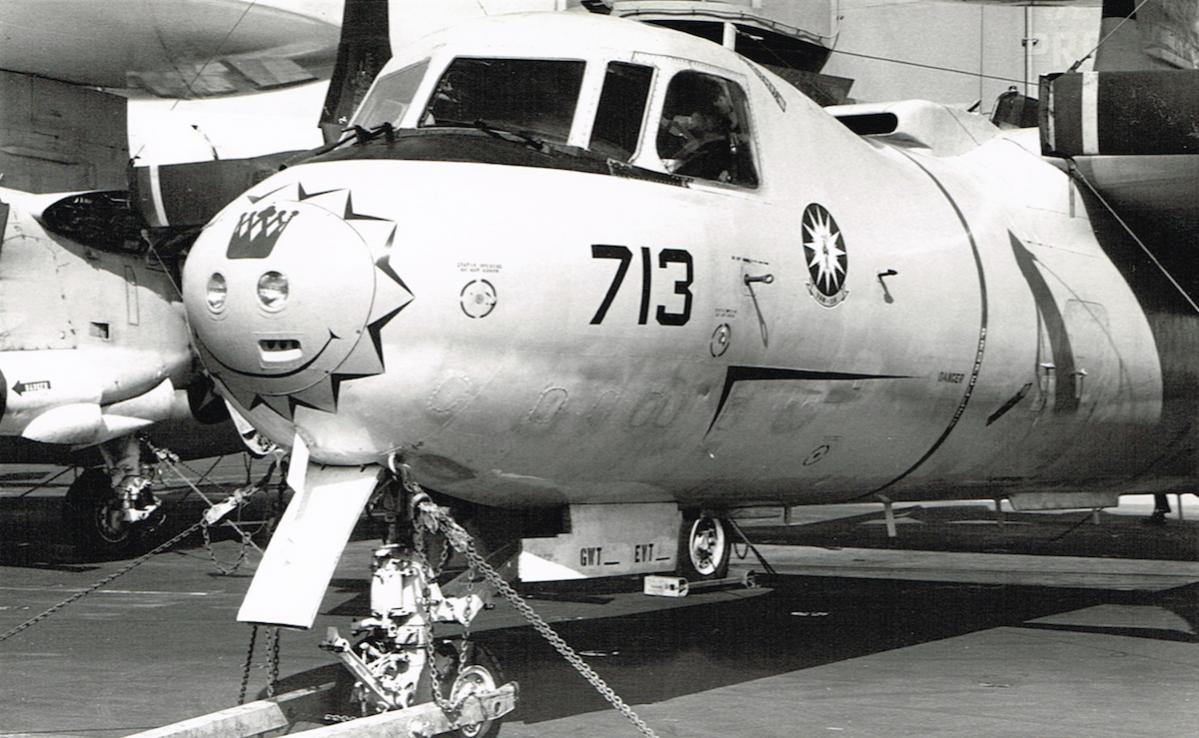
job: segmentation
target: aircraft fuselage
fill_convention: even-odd
[[[1035,140],[931,105],[914,111],[945,120],[936,142],[860,137],[785,84],[713,45],[607,19],[546,19],[562,45],[598,39],[569,56],[597,65],[631,56],[613,51],[618,30],[656,76],[637,155],[627,164],[576,148],[560,150],[494,131],[414,125],[444,66],[458,55],[480,56],[469,34],[434,48],[428,74],[395,136],[365,139],[279,173],[241,197],[206,228],[187,262],[184,289],[190,320],[207,366],[224,390],[268,436],[287,446],[300,438],[314,462],[340,466],[404,461],[424,485],[457,497],[498,505],[674,500],[686,506],[843,502],[883,494],[892,499],[999,497],[1022,492],[1184,490],[1194,477],[1195,378],[1187,365],[1199,339],[1195,316],[1174,311],[1168,285],[1066,173],[1041,158]],[[731,80],[745,88],[757,181],[749,185],[672,173],[651,152],[669,75],[697,68]],[[486,53],[507,59],[516,53],[492,36]],[[579,116],[597,104],[585,84]]]
[[[186,389],[197,375],[181,304],[171,276],[162,264],[139,250],[136,242],[127,248],[92,247],[53,232],[43,224],[44,213],[71,197],[63,195],[36,195],[0,188],[0,222],[3,226],[0,270],[5,286],[0,293],[0,460],[7,462],[74,463],[73,451],[146,430],[157,423],[160,444],[168,436],[181,453],[215,454],[238,446],[228,433],[215,433],[193,418]]]

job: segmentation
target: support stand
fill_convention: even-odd
[[[883,495],[877,495],[884,506],[884,515],[887,535],[889,539],[897,539],[897,530],[893,507],[893,502],[887,497]]]

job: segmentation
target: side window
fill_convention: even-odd
[[[751,187],[758,186],[758,177],[753,155],[746,95],[739,85],[727,79],[696,71],[683,71],[674,76],[668,88],[657,140],[658,153],[669,171],[681,175]]]
[[[608,65],[588,148],[598,153],[627,163],[636,151],[647,104],[653,73],[652,67],[621,62],[612,62]]]
[[[386,122],[397,124],[409,107],[429,65],[427,59],[382,77],[366,97],[353,119],[353,124],[371,128]]]

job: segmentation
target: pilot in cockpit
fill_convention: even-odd
[[[672,173],[688,176],[727,182],[731,179],[736,149],[737,121],[733,102],[721,83],[714,78],[698,75],[679,75],[669,90],[659,132],[658,147],[665,164]]]
[[[437,125],[437,117],[453,120],[463,120],[463,109],[465,105],[461,81],[456,79],[457,73],[451,72],[445,74],[439,81],[431,102],[422,119],[421,127]],[[438,116],[433,115],[435,109]]]

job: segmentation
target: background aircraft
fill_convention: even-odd
[[[130,205],[126,98],[96,88],[137,88],[149,94],[201,96],[279,88],[329,75],[335,57],[337,25],[292,10],[297,4],[208,0],[187,3],[132,1],[99,4],[74,0],[6,1],[0,13],[0,252],[0,462],[71,464],[87,467],[70,488],[64,514],[75,541],[83,550],[121,550],[152,517],[157,505],[149,489],[156,461],[142,438],[189,457],[212,455],[241,447],[223,406],[195,365],[179,297],[177,255],[165,243],[150,249],[144,223]],[[319,4],[303,3],[306,10],[319,11]]]

